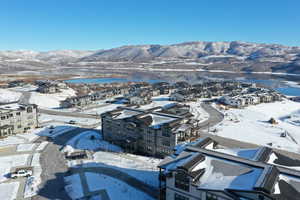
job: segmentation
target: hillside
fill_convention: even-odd
[[[264,44],[234,41],[232,42],[200,42],[191,42],[169,45],[146,45],[124,46],[107,50],[91,51],[64,50],[43,52],[27,51],[0,51],[0,68],[9,71],[30,71],[51,70],[52,66],[59,67],[88,67],[90,66],[102,68],[104,64],[110,63],[111,68],[129,66],[133,71],[137,65],[141,63],[146,69],[151,67],[164,69],[173,68],[180,69],[191,68],[209,70],[220,70],[240,72],[270,72],[291,73],[300,74],[300,47],[293,47],[274,44]]]

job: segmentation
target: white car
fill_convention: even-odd
[[[11,178],[25,177],[29,177],[32,176],[32,171],[30,170],[20,169],[22,170],[19,170],[11,174]]]

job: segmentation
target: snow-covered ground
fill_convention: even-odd
[[[38,133],[36,133],[40,136],[44,136],[51,137],[53,138],[65,133],[66,132],[76,129],[78,127],[72,126],[54,126],[53,129],[48,127],[45,128]]]
[[[35,91],[37,88],[38,87],[30,84],[26,84],[26,85],[18,87],[10,88],[11,91],[24,92],[28,92]]]
[[[17,150],[18,152],[27,151],[32,151],[35,146],[36,145],[31,143],[29,144],[20,144],[17,146]]]
[[[60,101],[64,100],[68,97],[75,96],[75,92],[74,90],[69,88],[70,89],[62,89],[61,92],[53,94],[44,94],[36,92],[31,92],[31,96],[29,102],[33,104],[37,104],[39,107],[44,108],[56,108],[60,107]]]
[[[61,134],[74,129],[78,127],[68,126],[59,126],[52,129],[45,127],[47,128],[34,129],[29,132],[24,134],[20,134],[1,139],[0,144],[1,151],[7,151],[7,155],[3,156],[0,156],[0,192],[1,190],[0,199],[12,200],[16,199],[17,191],[19,187],[19,184],[23,184],[18,181],[18,178],[14,184],[3,182],[9,180],[9,174],[13,167],[28,166],[33,166],[33,176],[29,177],[25,179],[25,183],[23,197],[25,198],[29,198],[36,195],[38,191],[41,180],[42,169],[40,163],[41,150],[43,151],[49,142],[45,141],[39,144],[33,142],[39,135],[44,136],[55,137]]]
[[[298,122],[298,118],[295,119],[295,113],[299,113],[300,107],[300,103],[287,100],[281,102],[267,103],[247,107],[243,109],[220,110],[224,113],[225,117],[224,121],[215,126],[216,131],[213,134],[255,144],[264,145],[269,145],[273,147],[295,152],[300,153],[300,128]],[[279,124],[270,124],[268,121],[273,117]]]
[[[165,106],[169,104],[174,104],[174,101],[170,101],[168,95],[159,95],[161,96],[157,96],[152,98],[152,102],[149,104],[141,106],[140,109],[148,109],[161,106],[161,107]]]
[[[100,151],[95,153],[92,160],[85,161],[84,167],[98,167],[98,166],[116,169],[123,172],[128,174],[146,183],[155,187],[158,187],[159,182],[158,181],[158,170],[157,166],[161,160],[154,158],[135,155],[131,154],[119,153],[106,152]]]
[[[95,108],[86,110],[81,113],[92,114],[97,114],[99,115],[105,112],[107,112],[115,109],[120,106],[124,106],[122,103],[118,104],[119,103],[111,104],[100,103],[98,104],[103,106],[101,107]],[[152,98],[152,102],[150,104],[144,105],[138,108],[141,109],[147,109],[160,106],[164,106],[168,104],[175,103],[171,101],[169,101],[168,95],[161,95]]]
[[[9,183],[1,183],[0,186],[0,199],[3,200],[16,200],[17,198],[17,194],[19,187],[19,182],[13,182]]]
[[[0,103],[8,103],[18,101],[22,94],[23,93],[7,90],[9,89],[0,89]]]
[[[71,198],[72,199],[78,199],[83,197],[84,196],[81,181],[79,174],[73,174],[73,175],[65,177],[64,180],[66,185],[65,188],[66,191]]]
[[[49,143],[50,142],[45,141],[41,143],[40,144],[36,149],[36,151],[43,151]]]
[[[87,180],[89,190],[92,191],[105,190],[111,200],[153,200],[153,198],[142,192],[132,187],[121,181],[111,177],[100,174],[92,173],[85,173]],[[98,198],[93,198],[96,199],[100,200],[102,199],[99,194]]]
[[[67,123],[73,120],[77,123],[86,125],[90,125],[95,124],[100,122],[100,120],[99,119],[83,118],[78,117],[60,116],[56,115],[40,114],[39,118],[39,122],[42,123],[44,123],[53,121],[57,121]]]
[[[33,168],[33,176],[27,178],[25,185],[24,196],[24,198],[28,198],[34,196],[38,193],[39,188],[38,187],[41,182],[41,177],[42,169],[40,165],[40,153],[34,153],[31,161],[31,165]]]
[[[105,112],[107,112],[115,109],[120,106],[122,106],[122,104],[105,104],[101,107],[95,108],[86,110],[81,113],[90,114],[97,114],[99,115]]]
[[[66,145],[70,146],[75,149],[92,150],[98,150],[100,149],[108,151],[116,152],[120,152],[124,151],[118,146],[111,144],[106,141],[105,142],[102,138],[101,132],[91,131],[85,131],[74,137],[66,143],[68,144]],[[68,147],[67,147],[67,149],[71,149]],[[92,138],[93,136],[93,140]]]
[[[202,122],[208,119],[209,118],[209,114],[201,107],[201,102],[199,101],[197,102],[189,102],[188,105],[190,105],[190,111],[199,122]]]
[[[27,161],[29,157],[29,154],[21,154],[19,155],[1,156],[0,159],[0,164],[1,162],[0,169],[0,182],[6,181],[9,176],[10,169],[13,167],[23,166],[26,165]]]
[[[37,134],[43,129],[35,129],[25,133],[7,137],[7,138],[0,139],[0,147],[4,147],[13,145],[22,144],[26,143],[31,142],[36,139],[37,139],[38,135]]]

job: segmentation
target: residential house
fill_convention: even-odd
[[[199,135],[199,132],[193,128],[192,124],[189,124],[185,111],[183,116],[166,113],[168,112],[168,108],[156,108],[145,110],[129,108],[130,107],[118,107],[117,109],[101,114],[102,124],[102,131],[104,139],[119,145],[126,149],[128,151],[159,157],[172,153],[174,147],[184,139],[186,141]]]
[[[201,138],[191,143],[183,145],[177,148],[174,154],[165,158],[159,165],[160,171],[160,200],[299,200],[300,194],[300,171],[293,170],[290,166],[300,166],[300,160],[296,160],[285,156],[266,147],[260,147],[252,149],[230,149],[226,148],[221,144],[218,146],[211,138]],[[276,163],[271,159],[276,155]]]
[[[37,106],[32,104],[27,105],[19,104],[7,104],[5,105],[1,105],[0,108],[0,137],[8,137],[6,136],[22,133],[24,133],[29,130],[37,127],[38,125]]]

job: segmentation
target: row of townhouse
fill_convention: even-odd
[[[37,91],[41,93],[46,93],[51,94],[55,93],[60,92],[60,89],[67,89],[68,87],[66,83],[62,81],[45,80],[37,80],[36,82],[35,80],[35,85],[37,85],[38,86]]]
[[[129,89],[130,88],[123,87],[119,87],[121,88],[109,88],[98,91],[88,95],[77,96],[75,97],[70,97],[60,102],[60,107],[64,108],[79,107],[84,107],[93,104],[97,101],[102,100],[118,95],[123,95],[128,93]]]
[[[102,126],[102,131],[104,139],[121,146],[128,151],[154,156],[162,157],[162,156],[171,154],[174,147],[179,143],[197,138],[199,135],[197,128],[198,122],[191,118],[193,116],[189,111],[189,107],[181,105],[175,104],[166,108],[160,107],[146,110],[136,109],[128,107],[118,107],[117,109],[101,114]]]
[[[152,97],[160,95],[160,91],[156,89],[149,88],[145,88],[145,89],[140,88],[138,89],[130,90],[128,94],[126,96],[125,94],[125,99],[127,99],[129,104],[132,105],[143,105],[148,104],[152,102]]]
[[[32,104],[28,105],[18,104],[14,103],[16,104],[11,104],[1,105],[0,108],[0,137],[8,137],[6,136],[22,133],[24,133],[29,130],[32,129],[36,128],[38,125],[38,115],[37,106]]]
[[[210,138],[200,138],[198,140],[176,149],[174,154],[165,158],[159,165],[160,173],[159,178],[160,196],[160,200],[300,200],[300,172],[290,168],[293,166],[300,166],[300,161],[288,156],[282,152],[278,152],[266,147],[259,147],[251,149],[234,149],[226,148],[223,144],[219,144]]]
[[[167,82],[160,82],[152,84],[152,88],[158,90],[160,93],[160,95],[168,95],[172,93],[175,89],[176,88],[169,83]]]
[[[179,86],[173,90],[173,91],[170,96],[170,99],[176,101],[182,102],[189,101],[194,101],[198,98],[210,98],[214,96],[222,96],[222,95],[234,92],[239,93],[245,88],[250,87],[255,87],[255,85],[251,84],[245,84],[237,82],[231,81],[222,81],[224,82],[216,81],[207,81],[202,83],[191,85],[185,82],[180,82],[180,84],[174,84]]]
[[[219,100],[220,102],[233,107],[239,108],[251,105],[254,105],[262,103],[268,103],[277,101],[281,101],[283,99],[283,95],[271,90],[260,90],[253,93],[237,94],[226,95],[220,98]]]
[[[84,85],[88,91],[91,88],[95,91],[91,94],[79,96],[68,98],[60,102],[60,106],[64,108],[77,107],[82,107],[96,103],[94,101],[103,100],[114,96],[121,95],[130,98],[127,100],[133,104],[141,105],[149,103],[149,99],[150,101],[152,96],[158,95],[159,91],[151,89],[151,85],[143,82],[138,83],[116,84],[106,84],[106,87],[95,85],[94,86]]]

